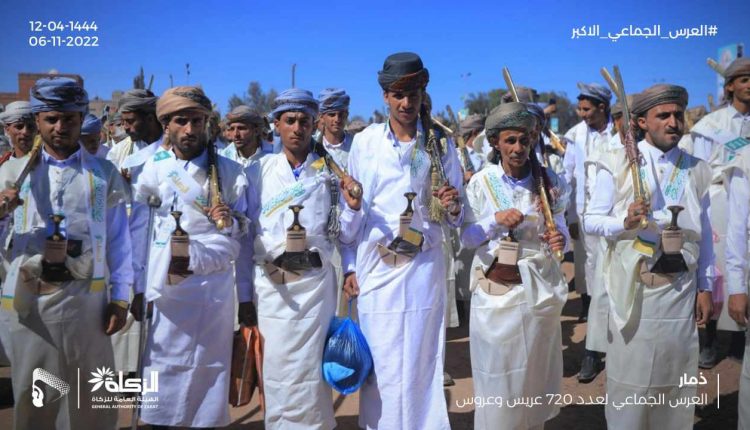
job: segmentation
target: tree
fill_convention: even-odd
[[[278,95],[275,89],[270,89],[266,94],[262,89],[260,83],[256,81],[251,81],[245,94],[239,96],[235,94],[230,97],[229,102],[229,108],[230,112],[234,108],[240,105],[246,105],[264,115],[273,109],[272,105],[274,100]]]

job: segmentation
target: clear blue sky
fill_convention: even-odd
[[[154,90],[161,94],[169,85],[170,72],[176,85],[186,84],[185,63],[190,63],[190,84],[200,83],[224,114],[230,95],[244,92],[250,80],[260,81],[264,89],[290,87],[290,65],[297,63],[297,86],[317,92],[326,87],[344,87],[352,97],[351,114],[369,115],[383,103],[376,75],[388,53],[408,50],[420,53],[432,76],[429,88],[436,111],[448,104],[460,109],[462,94],[504,87],[500,69],[508,65],[517,84],[533,86],[541,91],[565,91],[571,99],[577,95],[576,81],[601,82],[599,67],[619,64],[629,93],[659,82],[670,82],[688,87],[692,105],[705,104],[707,95],[716,91],[716,76],[705,64],[706,57],[716,57],[718,47],[739,42],[750,44],[750,0],[715,1],[562,1],[558,2],[438,1],[383,0],[378,2],[246,1],[67,1],[5,0],[0,18],[2,56],[0,60],[0,91],[17,91],[17,72],[42,72],[51,69],[83,75],[89,95],[108,98],[114,89],[129,89],[140,66],[155,77]],[[30,21],[97,21],[100,44],[99,48],[29,47]],[[717,36],[674,40],[623,38],[615,42],[593,38],[571,40],[572,28],[598,23],[603,34],[620,32],[621,27],[661,25],[663,36],[670,30],[706,24],[719,26]],[[71,35],[69,31],[41,35]]]

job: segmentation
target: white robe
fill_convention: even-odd
[[[750,146],[740,151],[726,168],[724,182],[728,185],[729,205],[730,209],[727,228],[728,240],[726,249],[727,281],[726,285],[727,295],[744,294],[750,296],[750,284],[747,277],[750,235],[748,229],[748,224],[750,216],[750,180]],[[739,401],[739,430],[750,430],[750,337],[746,333],[746,343],[740,380]]]
[[[175,160],[173,152],[161,148],[147,161],[133,186],[134,198],[141,202],[133,216],[141,218],[149,216],[145,204],[149,195],[157,194],[163,203],[156,211],[149,259],[145,299],[154,303],[152,322],[144,355],[144,375],[156,370],[159,374],[159,391],[152,396],[158,408],[142,409],[141,419],[149,424],[198,427],[217,427],[229,424],[228,396],[233,327],[235,319],[233,261],[248,248],[237,220],[220,232],[194,202],[185,202],[167,183],[166,173],[170,162],[186,171],[201,186],[203,199],[208,196],[207,151],[190,161]],[[170,257],[170,238],[176,224],[170,213],[171,209],[183,211],[180,223],[190,236],[190,269],[195,273],[177,285],[167,285],[167,273]],[[217,158],[224,202],[239,214],[247,214],[247,181],[237,163],[220,156]],[[237,292],[249,301],[250,277],[238,275]],[[135,223],[143,226],[133,236],[147,235],[146,222]],[[240,265],[238,271],[248,266]]]
[[[143,140],[134,141],[128,135],[128,137],[119,142],[110,149],[106,155],[107,160],[110,160],[120,170],[125,159],[149,145]]]
[[[750,117],[740,114],[733,106],[729,105],[710,113],[700,120],[680,142],[680,146],[689,153],[709,163],[712,169],[712,181],[710,189],[711,201],[711,212],[710,217],[715,236],[714,248],[716,255],[716,265],[719,273],[723,274],[724,282],[719,295],[713,299],[723,305],[714,319],[718,319],[718,328],[722,330],[738,331],[745,330],[730,318],[728,311],[727,300],[729,294],[726,287],[729,275],[726,266],[725,252],[727,244],[727,216],[729,212],[727,191],[723,171],[733,158],[735,153],[742,150],[746,153],[750,146],[740,147],[731,144],[724,146],[727,142],[742,136],[750,140]]]
[[[671,219],[661,190],[662,182],[672,175],[665,169],[676,163],[680,156],[685,157],[688,172],[683,192],[677,202],[686,209],[679,215],[678,224],[683,230],[684,245],[682,250],[688,269],[670,284],[654,288],[643,285],[638,276],[642,258],[651,267],[661,255],[660,250],[650,259],[633,249],[635,230],[625,232],[622,221],[632,198],[632,182],[623,151],[612,153],[609,158],[602,157],[598,164],[597,185],[587,217],[586,226],[590,233],[608,237],[608,247],[603,266],[610,300],[609,338],[607,365],[607,385],[608,403],[605,409],[608,427],[612,429],[683,429],[692,427],[694,406],[674,408],[667,403],[696,394],[696,386],[679,386],[682,375],[697,376],[698,337],[694,310],[696,287],[711,289],[713,256],[710,224],[708,218],[709,199],[708,190],[711,174],[708,165],[676,148],[664,153],[642,140],[638,145],[644,159],[645,185],[651,190],[653,214],[652,229],[660,231],[668,225]],[[664,396],[664,406],[630,405],[618,408],[628,396]]]
[[[331,201],[330,190],[330,177],[322,159],[310,152],[297,179],[294,175],[284,152],[267,156],[248,170],[248,176],[256,192],[259,211],[252,217],[258,228],[255,243],[255,287],[257,302],[259,330],[264,338],[263,382],[266,405],[264,421],[267,429],[281,429],[298,428],[330,430],[336,426],[331,390],[322,377],[322,360],[327,334],[335,312],[337,287],[333,267],[329,262],[335,246],[327,236],[328,217]],[[285,284],[276,284],[267,276],[264,265],[283,253],[286,247],[286,232],[295,217],[288,207],[293,204],[304,205],[299,216],[300,223],[305,228],[308,248],[319,253],[323,267],[309,270],[298,280]],[[341,231],[346,234],[347,227],[343,222]],[[291,191],[305,188],[298,193]]]
[[[605,283],[607,279],[603,274],[604,257],[607,245],[605,240],[601,237],[586,233],[584,228],[583,234],[585,247],[592,250],[592,254],[597,256],[593,262],[593,274],[586,274],[593,277],[594,281],[587,281],[587,293],[591,298],[588,316],[585,343],[587,350],[606,353],[608,336],[607,336],[609,316],[609,300]],[[592,169],[595,176],[596,164],[600,157],[610,157],[613,152],[623,151],[625,147],[622,146],[619,134],[615,134],[608,145],[595,151],[585,164]],[[586,214],[584,210],[582,225],[586,224]],[[591,182],[595,188],[595,177]],[[587,266],[591,263],[587,260]]]
[[[94,288],[90,277],[64,283],[62,289],[49,295],[36,295],[28,292],[20,281],[15,291],[16,301],[25,295],[28,306],[27,315],[11,309],[0,308],[0,329],[11,364],[14,399],[14,428],[31,430],[53,428],[64,430],[93,429],[115,429],[117,421],[117,410],[92,408],[92,393],[85,381],[90,373],[101,367],[113,368],[113,354],[111,342],[104,332],[104,313],[109,299],[106,289]],[[65,161],[55,161],[42,151],[39,163],[30,173],[31,192],[28,199],[32,201],[27,214],[31,228],[27,245],[22,249],[19,237],[27,234],[14,234],[15,248],[6,251],[4,264],[29,256],[42,254],[47,234],[47,217],[54,210],[63,212],[66,217],[64,223],[68,240],[81,240],[82,256],[91,255],[92,245],[87,217],[87,198],[71,190],[87,190],[89,177],[81,173],[81,157],[95,157],[81,149]],[[109,267],[112,299],[127,300],[133,274],[130,261],[130,244],[126,226],[125,204],[127,197],[125,186],[116,168],[105,160],[93,159],[103,174],[107,187],[106,216],[106,263]],[[67,383],[72,388],[68,395],[39,407],[32,406],[32,375],[35,368],[42,368]],[[24,158],[10,160],[0,168],[0,183],[3,189],[13,183],[28,160]],[[43,389],[47,400],[58,393],[36,380],[36,386]],[[59,183],[56,178],[65,177],[72,169],[79,169],[68,183]],[[75,390],[78,371],[83,377],[80,393]],[[61,208],[56,198],[61,186],[65,191]],[[9,294],[8,285],[3,285],[3,295]],[[16,212],[21,218],[24,210],[22,205]]]
[[[138,349],[141,323],[135,320],[132,313],[128,312],[125,328],[111,336],[115,357],[115,369],[127,372],[136,372],[138,362]],[[131,183],[136,182],[144,164],[160,147],[163,139],[159,139],[126,157],[119,167],[121,169],[128,169]],[[131,236],[131,242],[133,249],[134,293],[142,293],[145,280],[144,268],[146,264],[144,260],[146,255],[145,249],[145,238]],[[145,224],[140,227],[132,223],[139,220],[145,222],[147,220],[129,216],[129,227],[130,231],[136,231],[140,228],[145,228]],[[132,207],[142,204],[138,202],[131,202],[131,216],[133,212]],[[100,148],[109,148],[102,146]]]
[[[512,402],[517,398],[542,396],[542,405],[531,407],[488,406],[476,408],[474,418],[474,429],[528,429],[539,426],[559,413],[559,406],[547,401],[547,396],[561,392],[563,366],[561,329],[559,320],[567,295],[567,284],[558,264],[544,248],[538,236],[545,231],[544,220],[535,209],[531,174],[520,181],[505,176],[501,166],[494,166],[483,170],[472,178],[466,189],[467,200],[473,213],[466,217],[467,225],[463,228],[462,240],[467,247],[478,247],[471,269],[478,267],[485,272],[493,260],[500,240],[508,235],[507,229],[497,224],[494,217],[496,212],[514,207],[524,213],[525,221],[513,231],[520,244],[519,268],[523,282],[503,295],[490,295],[477,285],[476,275],[472,272],[472,291],[470,333],[471,360],[475,397],[501,399],[500,402]],[[569,240],[564,218],[567,195],[563,184],[562,197],[553,209],[558,230]],[[563,182],[550,170],[546,170],[555,184]],[[506,196],[505,205],[499,195]]]
[[[430,160],[421,142],[399,143],[390,131],[388,123],[371,125],[355,136],[349,158],[349,173],[362,184],[364,217],[356,246],[356,269],[360,290],[357,306],[361,327],[373,355],[374,373],[361,389],[359,425],[368,429],[448,429],[449,425],[443,387],[444,316],[446,295],[445,268],[442,245],[443,235],[441,224],[429,222],[427,204],[430,193]],[[406,208],[405,192],[415,191],[413,227],[425,234],[422,249],[411,262],[397,268],[386,265],[378,255],[377,244],[387,246],[398,233],[400,213]],[[462,174],[454,146],[446,144],[447,150],[443,162],[448,180],[456,189],[461,189]],[[342,248],[345,271],[350,263],[349,248]],[[462,222],[463,212],[456,218],[448,220],[455,229]]]
[[[568,218],[570,223],[579,222],[579,239],[574,242],[574,250],[575,287],[578,294],[589,294],[590,285],[601,283],[597,280],[596,264],[598,255],[599,239],[587,238],[581,221],[594,186],[595,172],[586,162],[596,157],[599,151],[608,147],[609,142],[615,133],[613,125],[610,120],[603,132],[594,131],[582,120],[564,135],[567,142],[563,163],[566,183],[572,187],[571,205],[569,211]]]

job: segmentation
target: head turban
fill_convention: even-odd
[[[688,94],[686,89],[680,86],[668,84],[659,84],[653,86],[634,96],[633,99],[632,112],[636,115],[641,116],[646,114],[648,110],[658,105],[669,104],[677,104],[685,108],[688,102]]]
[[[484,127],[484,119],[481,115],[477,114],[473,114],[468,116],[459,124],[461,134],[467,134],[473,131],[481,131]]]
[[[534,117],[527,109],[525,104],[517,102],[512,102],[499,105],[491,111],[485,123],[485,129],[488,133],[491,131],[498,131],[510,128],[519,128],[529,130],[533,127],[535,121]]]
[[[30,120],[33,118],[30,103],[25,101],[15,101],[7,105],[5,111],[0,112],[0,125],[7,125],[22,121]]]
[[[119,112],[115,112],[115,113],[110,116],[109,115],[109,119],[108,123],[111,124],[116,124],[121,122],[121,113]]]
[[[538,96],[537,91],[532,88],[519,86],[515,88],[520,102],[525,103],[535,102]],[[513,98],[512,93],[508,90],[501,98],[502,103],[514,102]]]
[[[537,120],[539,124],[546,125],[546,118],[544,110],[541,106],[535,103],[524,103],[527,109]]]
[[[580,91],[579,97],[589,97],[599,101],[603,103],[608,106],[610,105],[610,101],[612,96],[612,92],[607,88],[601,85],[595,83],[587,84],[580,82],[577,85]]]
[[[725,80],[725,85],[731,82],[735,78],[742,76],[750,75],[750,58],[746,57],[740,57],[733,61],[726,69],[724,74]]]
[[[384,91],[407,91],[425,88],[429,80],[429,71],[424,67],[421,59],[417,54],[409,52],[402,52],[388,56],[385,61],[382,70],[378,72],[378,81]]]
[[[212,110],[211,100],[205,94],[201,88],[189,86],[172,87],[165,91],[156,103],[156,114],[159,121],[166,122],[166,119],[177,112],[185,110],[196,110],[206,115],[210,114]]]
[[[122,95],[118,103],[118,112],[134,112],[155,113],[158,98],[150,90],[142,89],[131,89]]]
[[[619,115],[623,114],[623,107],[621,101],[618,99],[616,103],[612,105],[611,111],[611,115],[616,116],[614,115]],[[633,107],[634,95],[628,95],[626,97],[627,101],[627,105],[631,111]]]
[[[318,102],[313,96],[311,92],[307,90],[293,88],[285,90],[276,97],[273,104],[274,108],[270,115],[272,118],[277,119],[285,112],[292,111],[298,111],[303,112],[313,118],[317,117],[318,111]]]
[[[84,113],[88,111],[88,96],[86,92],[74,79],[63,77],[40,78],[30,90],[30,99],[31,109],[33,113],[54,111],[61,112],[79,112]]]
[[[89,113],[85,117],[81,129],[81,135],[93,135],[98,134],[101,130],[102,124],[100,119],[94,115]]]
[[[320,113],[323,114],[328,112],[343,111],[348,110],[350,101],[350,96],[346,94],[345,90],[341,89],[328,88],[320,92],[318,96],[318,100],[320,105]]]
[[[241,105],[236,107],[230,112],[226,116],[225,124],[228,125],[235,122],[239,122],[252,125],[258,127],[263,127],[265,124],[261,115],[256,111],[245,105]]]

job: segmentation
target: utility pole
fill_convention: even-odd
[[[291,87],[294,88],[295,88],[295,77],[296,67],[296,63],[292,65],[291,72]]]

